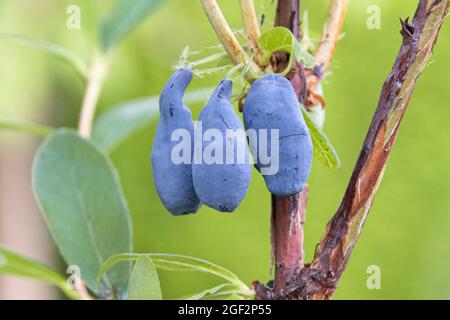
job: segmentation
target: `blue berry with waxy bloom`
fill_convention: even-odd
[[[204,137],[202,145],[196,144],[195,149],[195,157],[201,157],[201,163],[195,160],[193,166],[193,178],[195,190],[201,201],[208,206],[222,212],[232,212],[237,208],[245,196],[251,180],[251,167],[244,129],[239,118],[234,111],[230,100],[232,92],[232,82],[224,79],[217,87],[199,116]],[[231,135],[236,132],[235,136]]]
[[[196,212],[200,206],[201,203],[195,192],[192,177],[192,164],[193,148],[194,126],[190,109],[184,105],[182,100],[186,89],[192,79],[192,72],[187,69],[180,69],[171,76],[161,94],[159,99],[160,117],[152,150],[151,157],[154,181],[157,192],[162,202],[168,211],[177,216]],[[180,142],[176,141],[172,141],[172,135],[176,130],[185,132],[187,138],[191,141],[184,141],[190,148],[187,155],[188,161],[181,163],[175,163],[172,154],[174,147]]]
[[[278,171],[274,174],[264,174],[267,164],[263,164],[254,150],[259,149],[254,145],[249,145],[255,159],[255,166],[263,175],[267,187],[270,192],[279,196],[286,196],[295,194],[301,191],[310,174],[313,154],[313,147],[309,131],[303,117],[297,97],[291,84],[286,78],[273,74],[269,74],[253,83],[245,102],[243,111],[244,125],[247,130],[252,129],[258,132],[264,129],[268,130],[267,138],[274,138],[273,129],[278,130],[278,149],[279,159]],[[272,144],[268,141],[268,154],[272,153]],[[259,148],[263,141],[258,141]]]

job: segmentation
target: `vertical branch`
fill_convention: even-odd
[[[275,23],[275,26],[282,26],[287,28],[299,39],[301,38],[300,25],[300,0],[279,0],[277,4]],[[289,78],[294,88],[300,103],[304,104],[307,96],[307,86],[305,69],[302,63],[294,63],[292,68],[287,77]],[[280,72],[287,67],[289,59],[289,55],[284,53],[277,53],[272,60],[272,64],[277,72]]]
[[[361,233],[382,177],[402,120],[416,86],[416,82],[428,61],[438,37],[440,29],[448,12],[449,0],[420,0],[418,8],[412,21],[408,19],[401,21],[403,41],[401,48],[393,68],[382,88],[380,99],[367,135],[346,192],[340,206],[332,219],[328,224],[324,235],[317,249],[312,266],[313,270],[320,270],[324,274],[328,274],[337,282],[344,271],[351,254]],[[330,297],[336,289],[327,287],[313,293],[310,297],[314,299],[325,299]]]
[[[279,0],[277,4],[275,23],[275,26],[281,26],[289,29],[296,37],[300,37],[300,0]]]
[[[309,188],[306,184],[299,194],[288,197],[277,197],[272,194],[272,250],[276,268],[275,272],[274,291],[275,297],[292,298],[306,298],[309,287],[307,283],[311,283],[307,268],[304,268],[304,226]],[[332,0],[330,7],[330,13],[325,28],[323,39],[316,58],[317,65],[322,65],[322,69],[326,69],[330,63],[333,53],[343,22],[348,4],[348,0]],[[276,26],[283,26],[290,29],[297,38],[301,38],[300,27],[300,0],[279,0],[277,6]],[[302,63],[295,64],[288,76],[295,90],[299,100],[303,105],[307,105],[308,94],[307,81],[307,71]],[[273,61],[276,70],[284,69],[289,58],[286,54],[276,54]],[[270,298],[259,285],[255,287],[262,297]],[[318,279],[322,279],[321,275],[316,275]]]
[[[275,270],[274,291],[276,295],[284,295],[291,278],[303,268],[304,260],[304,250],[303,246],[304,232],[304,224],[308,194],[308,187],[306,184],[300,194],[284,197],[279,197],[272,194],[272,215],[271,222],[272,244],[272,253],[275,264]],[[276,26],[283,26],[291,30],[298,39],[300,35],[299,23],[300,24],[300,0],[279,0],[277,6],[276,17],[275,21]],[[305,92],[306,84],[306,79],[303,66],[300,64],[296,64],[288,76],[301,102]],[[282,70],[289,59],[287,55],[283,53],[274,55],[274,63],[277,69]]]
[[[272,221],[271,219],[272,232],[273,254],[275,259],[276,267],[274,286],[274,292],[283,295],[287,285],[294,275],[303,267],[304,261],[304,225],[308,196],[308,187],[306,184],[304,190],[297,195],[286,197],[279,197],[272,194]]]

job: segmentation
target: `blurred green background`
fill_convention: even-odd
[[[432,59],[434,63],[425,69],[406,115],[379,191],[365,228],[337,290],[336,299],[450,299],[450,165],[449,91],[450,24],[446,21]],[[399,18],[412,17],[418,2],[409,0],[359,0],[351,2],[344,30],[346,36],[339,42],[332,68],[333,74],[323,83],[327,104],[327,120],[324,129],[336,148],[342,160],[342,168],[335,173],[315,162],[310,180],[310,196],[306,226],[306,253],[309,261],[327,223],[339,205],[378,101],[381,87],[393,64],[401,43]],[[270,197],[261,178],[255,170],[247,196],[234,214],[221,214],[203,206],[198,214],[174,218],[163,208],[154,189],[149,156],[156,126],[157,118],[152,124],[129,139],[114,152],[113,159],[119,171],[132,214],[135,252],[157,252],[186,254],[206,259],[229,268],[249,284],[256,279],[266,283],[270,278]],[[98,115],[122,101],[158,94],[171,72],[170,68],[186,45],[198,49],[219,43],[197,0],[167,0],[165,5],[135,30],[120,46],[100,99]],[[36,51],[0,42],[0,116],[25,119],[55,126],[76,126],[79,108],[83,94],[83,84],[67,66]],[[97,20],[109,13],[113,1],[0,0],[0,32],[25,34],[62,44],[88,58],[97,39]],[[216,279],[199,274],[161,272],[162,286],[166,298],[174,298],[219,284]],[[302,10],[308,10],[311,33],[319,36],[327,11],[328,1],[302,0]],[[234,29],[242,28],[238,1],[221,0],[221,5],[225,15]],[[66,9],[71,3],[81,6],[82,30],[69,30],[65,27],[67,18]],[[14,152],[17,145],[25,143],[22,135],[1,132],[0,141],[4,146],[0,158]],[[275,6],[271,0],[255,0],[257,12],[265,15],[265,30],[273,25]],[[381,290],[369,290],[366,285],[367,267],[374,264],[381,268]],[[366,26],[368,5],[378,5],[381,9],[381,30],[369,30]],[[219,75],[195,80],[190,89],[214,86],[221,79]],[[191,105],[195,117],[199,114],[202,104]],[[33,150],[39,145],[39,140],[33,140]]]

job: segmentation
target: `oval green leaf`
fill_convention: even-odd
[[[332,169],[340,169],[341,163],[339,157],[335,149],[324,132],[315,125],[311,119],[307,111],[302,106],[301,109],[306,123],[310,132],[311,137],[313,145],[314,158],[319,161],[323,165]]]
[[[45,141],[36,154],[33,170],[33,180],[36,197],[49,226],[52,235],[63,257],[68,265],[77,265],[81,271],[81,277],[90,289],[97,295],[104,298],[113,297],[121,297],[127,290],[129,271],[129,264],[125,263],[116,266],[105,275],[101,282],[96,282],[96,274],[107,257],[125,251],[131,251],[131,227],[128,209],[118,176],[110,159],[98,148],[91,142],[83,139],[75,132],[68,130],[60,130]]]
[[[278,52],[285,52],[290,54],[290,61],[287,70],[290,70],[294,58],[298,61],[302,60],[307,67],[312,67],[315,62],[315,58],[305,50],[298,40],[295,37],[290,30],[284,27],[275,27],[263,33],[258,40],[260,46],[263,50],[263,54],[262,63],[268,64],[273,53]]]
[[[162,295],[159,278],[155,267],[151,259],[147,256],[141,256],[136,262],[130,277],[128,289],[129,300],[162,300]]]

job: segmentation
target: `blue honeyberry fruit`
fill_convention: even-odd
[[[171,76],[161,94],[159,99],[160,117],[152,150],[151,159],[155,186],[159,196],[166,209],[176,216],[191,213],[195,213],[201,205],[200,201],[195,192],[192,177],[192,162],[193,150],[194,126],[190,109],[184,105],[182,100],[185,91],[192,79],[192,74],[190,70],[186,69],[180,69]],[[190,158],[189,161],[182,163],[173,162],[172,155],[173,148],[180,142],[176,141],[172,141],[172,132],[183,128],[185,133],[189,133],[190,142],[187,141],[190,153],[187,157]]]
[[[231,212],[235,210],[244,198],[251,180],[251,165],[243,127],[240,120],[234,111],[230,101],[232,90],[232,82],[224,79],[217,87],[199,116],[199,121],[197,125],[201,125],[204,138],[202,143],[198,145],[198,139],[196,139],[195,156],[201,158],[200,163],[194,159],[193,170],[193,178],[195,190],[202,203],[221,212]],[[232,133],[242,133],[239,137],[228,136]]]
[[[272,193],[279,196],[288,196],[300,192],[309,176],[312,162],[313,150],[310,134],[303,117],[297,97],[291,84],[286,78],[273,74],[269,74],[253,83],[245,102],[243,112],[244,123],[246,130],[253,129],[258,132],[262,129],[267,129],[270,133],[272,129],[279,129],[279,162],[278,171],[274,174],[263,175],[268,189]],[[262,141],[258,141],[258,145],[253,145],[250,140],[250,148],[254,156],[256,169],[261,172],[267,165],[262,163],[254,150],[260,149]],[[271,154],[271,143],[268,141],[268,154]],[[274,135],[269,133],[269,138]]]

